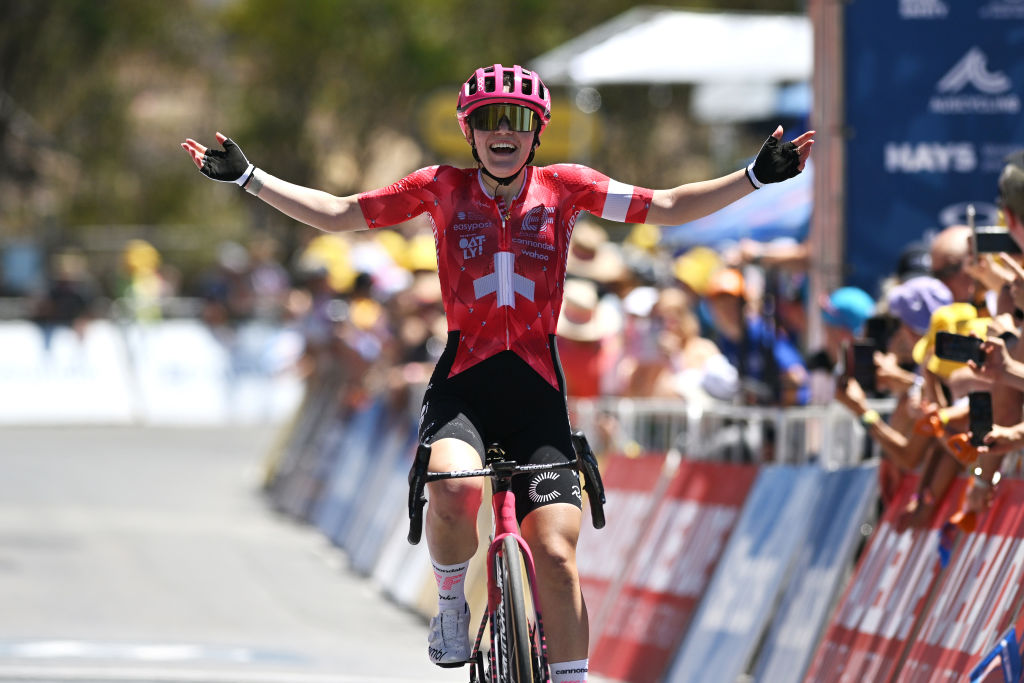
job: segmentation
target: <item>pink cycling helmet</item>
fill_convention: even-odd
[[[538,75],[517,65],[510,67],[504,67],[500,64],[477,69],[461,88],[457,108],[457,114],[459,125],[467,140],[471,141],[471,135],[468,119],[469,115],[480,106],[495,103],[510,103],[523,105],[535,111],[541,120],[537,136],[542,132],[550,120],[550,93]]]

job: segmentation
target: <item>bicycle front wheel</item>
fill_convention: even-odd
[[[501,602],[492,618],[494,652],[493,665],[497,675],[494,679],[503,683],[535,683],[531,649],[531,637],[524,597],[521,562],[521,552],[515,537],[505,537],[494,564],[494,580],[501,591]]]

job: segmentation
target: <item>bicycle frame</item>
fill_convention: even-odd
[[[549,680],[546,639],[544,635],[541,604],[537,589],[535,566],[531,550],[525,539],[521,536],[516,514],[515,495],[509,488],[510,479],[501,479],[492,476],[492,511],[493,537],[487,552],[487,589],[488,595],[487,612],[484,616],[484,620],[493,619],[502,599],[500,588],[490,577],[494,576],[496,557],[505,539],[510,537],[515,540],[523,555],[533,607],[534,617],[542,676],[544,681]],[[481,623],[481,628],[474,646],[474,651],[478,653],[483,626]],[[494,635],[492,629],[491,665],[494,666]]]

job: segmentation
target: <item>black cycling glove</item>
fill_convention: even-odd
[[[757,189],[767,184],[780,182],[791,178],[800,173],[799,165],[800,161],[796,145],[792,142],[781,142],[773,136],[769,136],[754,160],[746,169],[747,176],[753,186]]]
[[[249,179],[254,167],[247,159],[239,147],[228,137],[223,143],[224,151],[207,148],[203,158],[203,163],[200,170],[206,176],[214,180],[224,182],[233,182],[241,187]]]

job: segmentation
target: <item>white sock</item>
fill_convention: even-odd
[[[555,663],[550,666],[551,672],[551,683],[586,683],[588,675],[588,659],[583,659],[574,661]]]
[[[438,588],[439,611],[452,609],[463,610],[466,604],[465,589],[464,583],[470,561],[454,565],[442,565],[432,561],[434,575]]]

